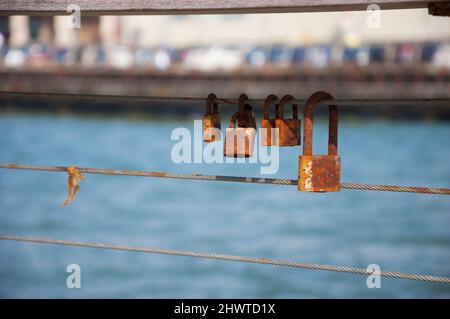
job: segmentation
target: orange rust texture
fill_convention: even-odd
[[[262,119],[261,122],[261,129],[264,129],[260,132],[262,132],[261,137],[261,145],[264,146],[270,146],[275,145],[277,144],[273,144],[272,137],[272,130],[275,126],[275,120],[273,119],[270,120],[266,119]]]
[[[261,130],[261,146],[267,146],[278,145],[273,141],[274,133],[272,130],[275,126],[275,118],[270,118],[269,112],[272,104],[276,105],[275,106],[275,117],[277,111],[279,100],[277,96],[273,94],[267,96],[264,102],[264,108],[263,106],[264,116],[261,122],[261,128],[265,130]]]
[[[221,129],[221,125],[220,114],[218,113],[215,113],[211,114],[205,114],[203,118],[202,125],[203,123],[203,138],[204,142],[211,142],[220,140],[220,135],[218,131],[216,131]]]
[[[275,125],[278,131],[277,141],[279,146],[293,146],[301,144],[300,139],[301,120],[298,117],[298,105],[294,103],[295,99],[292,95],[284,95],[280,101],[276,109],[276,116]],[[286,104],[291,104],[292,110],[292,118],[288,119],[284,119],[284,108]]]
[[[298,189],[299,191],[320,192],[333,192],[340,191],[340,174],[341,172],[340,157],[333,155],[315,155],[311,156],[303,155],[299,157],[299,180]]]
[[[284,146],[295,146],[301,144],[301,136],[300,132],[301,128],[301,119],[275,119],[275,126],[278,130],[278,136],[276,139],[278,143],[275,145]]]
[[[157,177],[166,177],[167,175],[167,173],[161,172],[152,172],[152,176]]]

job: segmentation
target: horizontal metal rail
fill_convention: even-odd
[[[90,168],[76,167],[80,173],[95,174],[117,175],[134,176],[178,179],[197,180],[224,182],[235,182],[246,183],[267,184],[291,186],[298,186],[298,181],[290,179],[267,178],[251,177],[226,176],[216,175],[190,174],[173,173],[156,171],[129,170],[115,169],[110,169]],[[356,183],[341,183],[341,189],[365,190],[382,191],[415,193],[445,195],[450,195],[450,188],[415,187],[392,185],[376,185]],[[67,172],[69,167],[61,166],[48,166],[30,165],[8,164],[0,164],[0,169],[18,169],[40,171],[46,171]]]
[[[47,99],[68,99],[108,101],[127,101],[136,102],[159,103],[171,104],[186,103],[206,103],[206,97],[177,97],[126,95],[87,94],[71,93],[35,92],[0,91],[0,97],[30,98]],[[336,99],[332,100],[333,104],[343,106],[370,106],[379,105],[402,106],[416,105],[419,104],[425,106],[450,106],[450,98],[421,98],[419,99]],[[229,105],[236,105],[238,102],[238,98],[219,98],[215,101],[220,104]],[[250,98],[251,102],[256,105],[263,105],[265,99],[257,98]],[[295,102],[301,104],[305,103],[307,99],[296,99]],[[200,104],[203,108],[206,104]]]
[[[2,0],[0,4],[0,15],[64,15],[69,5],[73,3],[79,5],[83,15],[168,15],[195,14],[226,14],[249,13],[272,13],[295,12],[342,11],[366,10],[369,4],[376,3],[383,9],[400,9],[427,8],[430,3],[442,3],[446,0],[436,0],[432,1],[422,0],[379,0],[375,2],[371,0],[275,0],[271,1],[263,0],[229,0],[225,1],[209,0],[173,0],[167,1],[151,0],[118,1],[102,0]]]

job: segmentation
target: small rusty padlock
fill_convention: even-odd
[[[280,101],[276,95],[271,94],[265,99],[264,106],[264,117],[261,121],[261,146],[268,146],[277,145],[273,139],[275,136],[272,131],[275,127],[275,119],[269,119],[269,110],[272,103]],[[276,109],[278,108],[278,104],[276,104]]]
[[[278,129],[278,135],[276,139],[275,139],[278,143],[275,145],[282,146],[293,146],[301,144],[301,121],[298,116],[298,105],[294,103],[295,99],[292,95],[285,95],[280,101],[276,111],[275,127]],[[284,105],[288,103],[292,104],[293,115],[292,119],[284,119]]]
[[[241,117],[239,114],[238,121],[239,126],[254,127],[256,130],[256,122],[255,117],[253,111],[253,107],[248,97],[245,93],[242,93],[239,98],[238,102],[239,108],[239,110],[244,109],[245,117]]]
[[[254,144],[256,133],[256,122],[253,114],[252,107],[248,98],[245,94],[242,94],[239,99],[239,110],[232,115],[230,122],[230,127],[226,129],[224,145],[224,156],[229,157],[249,157],[253,156]],[[236,129],[236,122],[238,123],[238,127]]]
[[[207,96],[206,114],[204,114],[202,123],[203,125],[203,138],[204,142],[211,142],[220,140],[221,136],[220,135],[221,123],[220,114],[218,110],[218,104],[216,100],[217,98],[215,94],[212,93]]]
[[[313,113],[314,109],[321,101],[334,99],[331,95],[325,92],[316,92],[307,100],[304,111],[304,126],[303,149],[303,154],[299,158],[299,169],[298,190],[312,192],[333,192],[340,191],[340,175],[341,171],[340,158],[337,154],[338,142],[338,109],[336,105],[329,105],[329,128],[328,155],[313,155]]]

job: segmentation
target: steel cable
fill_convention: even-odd
[[[34,237],[19,236],[13,235],[0,235],[0,240],[20,241],[47,244],[105,249],[114,250],[140,252],[156,254],[191,257],[220,260],[250,263],[264,264],[289,267],[318,270],[365,275],[378,274],[382,276],[401,279],[405,279],[430,282],[450,284],[450,278],[444,277],[438,277],[429,275],[411,274],[389,271],[381,271],[378,273],[373,273],[361,268],[342,266],[338,266],[301,262],[276,259],[255,257],[249,257],[234,255],[189,251],[185,250],[155,248],[147,247],[109,244],[110,243],[98,243],[77,241],[53,239]]]
[[[127,170],[119,169],[86,168],[80,167],[76,169],[82,173],[93,174],[120,175],[165,178],[212,181],[233,182],[280,185],[297,185],[298,181],[291,179],[268,178],[250,177],[227,176],[217,175],[189,174],[174,173],[155,171]],[[341,189],[365,190],[378,191],[401,192],[428,194],[450,195],[450,188],[415,187],[391,185],[376,185],[356,183],[341,183]],[[44,171],[52,171],[67,172],[68,167],[62,166],[48,166],[30,165],[8,164],[0,164],[0,168],[7,169],[18,169]]]
[[[92,94],[76,93],[39,92],[3,91],[0,91],[0,96],[11,97],[34,98],[64,98],[71,99],[112,101],[116,100],[121,101],[148,102],[149,103],[170,103],[174,104],[181,103],[199,103],[204,106],[206,102],[206,98],[200,97],[149,96],[129,95]],[[350,106],[373,105],[407,106],[418,103],[424,106],[450,106],[450,98],[426,98],[414,99],[400,98],[398,99],[336,99],[332,100],[334,105]],[[239,102],[237,98],[222,98],[218,97],[216,102],[220,104],[231,105],[235,105]],[[265,98],[251,98],[250,102],[257,105],[264,105]],[[307,101],[304,99],[295,99],[295,102],[302,105]],[[326,103],[327,101],[322,102]]]

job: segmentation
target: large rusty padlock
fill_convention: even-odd
[[[206,114],[204,114],[202,123],[203,125],[203,138],[204,142],[211,142],[220,140],[220,135],[221,123],[220,114],[218,108],[217,98],[215,94],[212,93],[207,96]]]
[[[314,109],[321,101],[334,99],[331,95],[325,92],[316,92],[307,100],[304,111],[304,126],[303,149],[303,154],[299,158],[299,169],[298,190],[312,192],[335,192],[340,190],[340,175],[341,171],[340,158],[337,154],[338,142],[338,109],[336,105],[329,105],[329,128],[328,151],[328,155],[313,155],[313,113]]]
[[[269,119],[269,111],[271,104],[275,102],[275,103],[279,101],[276,95],[271,94],[265,99],[264,106],[264,116],[261,122],[261,127],[262,131],[261,136],[261,146],[269,146],[276,145],[276,141],[273,141],[273,138],[275,138],[275,131],[273,130],[275,127],[275,118]],[[278,108],[278,104],[276,104],[276,109]]]
[[[295,99],[292,95],[285,95],[280,101],[276,111],[275,127],[277,128],[278,135],[275,139],[278,143],[274,145],[283,146],[293,146],[301,144],[301,121],[298,116],[298,105],[294,103]],[[284,119],[284,105],[289,103],[293,104],[292,105],[293,115],[292,119]]]
[[[226,129],[224,145],[224,156],[229,157],[249,157],[253,156],[254,144],[256,133],[256,122],[253,114],[252,107],[248,98],[245,94],[242,94],[239,99],[239,110],[232,115],[230,122],[230,127]],[[237,122],[239,127],[235,127]]]

